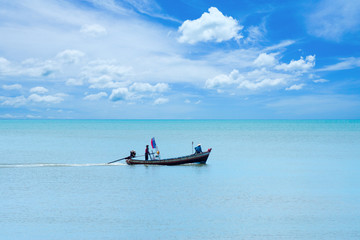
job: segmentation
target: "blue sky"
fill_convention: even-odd
[[[246,0],[242,1],[157,0],[87,0],[77,1],[55,0],[0,0],[0,118],[5,119],[160,119],[202,119],[360,119],[360,7],[359,0],[281,1]]]

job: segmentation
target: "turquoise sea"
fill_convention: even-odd
[[[0,239],[31,240],[158,239],[360,239],[360,120],[313,120],[289,121],[283,120],[80,120],[0,120]],[[162,158],[186,155],[192,152],[192,140],[196,144],[201,143],[204,151],[211,146],[213,150],[206,165],[163,166],[128,166],[123,161],[110,166],[104,163],[129,155],[129,150],[135,150],[140,156],[152,137],[156,138]]]

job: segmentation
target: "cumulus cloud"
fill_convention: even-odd
[[[7,106],[18,107],[25,105],[27,103],[27,99],[23,96],[11,97],[6,97],[0,96],[1,105]]]
[[[101,99],[102,97],[106,97],[109,95],[105,92],[100,92],[96,94],[91,94],[84,97],[84,100],[88,100],[93,101]]]
[[[289,64],[283,63],[275,67],[275,69],[279,70],[290,71],[296,71],[305,72],[315,66],[315,55],[310,55],[306,57],[304,61],[303,57],[302,57],[298,60],[291,60],[291,62]]]
[[[131,86],[127,87],[120,87],[112,90],[112,92],[109,98],[112,101],[123,101],[127,100],[130,101],[134,101],[145,98],[153,98],[159,96],[160,94],[165,92],[169,90],[171,88],[167,85],[169,84],[162,83],[158,83],[154,85],[152,85],[148,83],[133,83]]]
[[[95,61],[90,63],[84,67],[81,74],[83,79],[86,79],[90,84],[90,88],[104,89],[107,88],[118,88],[127,86],[127,82],[126,78],[130,73],[132,69],[131,67],[116,64],[115,62],[109,61]]]
[[[230,17],[225,16],[215,7],[210,7],[208,12],[203,13],[199,19],[193,20],[187,20],[180,26],[178,30],[181,35],[178,41],[182,43],[187,43],[194,44],[198,42],[203,42],[212,41],[221,42],[226,41],[232,39],[239,39],[243,37],[239,32],[244,26],[239,25],[238,21]]]
[[[291,86],[285,89],[285,90],[289,91],[290,90],[298,90],[302,89],[305,85],[306,84],[295,84]]]
[[[8,97],[0,96],[0,105],[6,106],[19,107],[27,104],[31,102],[36,103],[43,103],[41,102],[48,103],[54,103],[54,104],[62,102],[67,95],[67,94],[62,93],[58,93],[53,95],[40,95],[36,93],[34,93],[27,97],[25,96]]]
[[[46,77],[51,75],[59,69],[59,66],[52,60],[41,61],[41,60],[31,58],[24,61],[20,63],[13,63],[8,60],[4,58],[0,58],[0,75],[9,76],[21,76],[21,75],[33,77]]]
[[[169,90],[170,89],[168,84],[164,83],[157,83],[156,85],[152,85],[148,83],[133,83],[130,87],[129,89],[132,91],[141,92],[164,92]]]
[[[170,100],[167,98],[157,98],[154,102],[155,105],[164,104],[168,102]]]
[[[29,101],[35,102],[40,103],[38,102],[53,103],[59,103],[65,100],[64,99],[65,94],[58,93],[60,94],[50,95],[43,95],[43,96],[36,94],[31,94],[28,98]]]
[[[118,89],[113,89],[111,94],[109,98],[112,101],[118,101],[131,100],[133,98],[134,94],[130,92],[129,91],[127,88],[116,88]]]
[[[33,58],[29,58],[21,62],[12,62],[0,56],[0,75],[9,76],[18,76],[41,77],[46,77],[50,76],[59,71],[64,67],[64,64],[75,64],[79,62],[81,58],[85,55],[83,52],[76,50],[64,50],[56,55],[55,57],[45,60]]]
[[[108,34],[106,28],[101,25],[97,24],[86,24],[81,27],[80,32],[86,35],[93,37],[97,37]]]
[[[222,74],[218,75],[213,78],[209,79],[205,82],[205,87],[208,88],[222,87],[227,85],[231,85],[239,83],[242,76],[240,75],[238,70],[234,69],[229,75]]]
[[[6,58],[0,57],[0,74],[5,75],[9,75],[9,72],[11,72],[10,60],[9,62]]]
[[[238,70],[234,70],[228,75],[222,74],[215,77],[207,80],[205,84],[206,88],[222,88],[226,87],[234,89],[234,87],[240,89],[255,90],[267,87],[274,87],[284,85],[287,83],[289,76],[285,74],[278,73],[269,71],[264,68],[258,69],[248,72],[242,73],[240,74]]]
[[[217,89],[218,92],[223,92],[224,88],[233,91],[236,89],[243,89],[251,91],[263,89],[267,89],[280,88],[291,84],[304,74],[314,67],[315,63],[315,56],[310,55],[303,59],[302,57],[298,60],[293,60],[289,63],[278,63],[278,61],[275,57],[277,53],[268,54],[266,53],[260,53],[253,61],[253,65],[252,69],[243,69],[241,72],[237,69],[232,70],[230,74],[221,74],[206,80],[205,87],[211,89]],[[300,90],[304,85],[300,84],[291,86],[286,90]]]
[[[88,81],[90,84],[90,88],[100,89],[111,88],[113,88],[112,89],[126,86],[128,84],[125,82],[121,80],[123,79],[118,79],[108,75],[102,75],[102,76],[90,78]]]
[[[75,64],[79,62],[81,58],[85,55],[84,53],[78,50],[70,49],[68,49],[63,51],[59,53],[55,56],[63,62],[69,64]]]
[[[254,60],[254,64],[258,66],[272,66],[276,64],[277,62],[276,57],[275,59],[276,54],[272,54],[262,53]]]
[[[52,60],[47,60],[43,61],[36,59],[28,59],[21,64],[23,65],[18,66],[18,75],[22,75],[34,77],[46,77],[50,76],[60,69],[58,68],[60,68],[59,64]]]
[[[36,93],[43,94],[49,91],[47,90],[49,89],[47,89],[43,87],[39,86],[37,87],[31,88],[30,91],[32,93]]]
[[[261,88],[270,87],[274,87],[284,85],[287,83],[286,79],[282,78],[264,78],[256,81],[246,80],[245,80],[240,83],[238,87],[239,88],[243,88],[251,90],[255,90]]]
[[[5,90],[18,90],[22,88],[22,85],[18,84],[14,84],[10,85],[4,85],[1,87]]]

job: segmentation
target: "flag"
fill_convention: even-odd
[[[155,138],[153,137],[151,140],[151,145],[153,149],[156,148]]]

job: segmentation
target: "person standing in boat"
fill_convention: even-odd
[[[146,145],[145,154],[145,160],[147,161],[149,158],[150,153],[149,150],[149,145]]]

